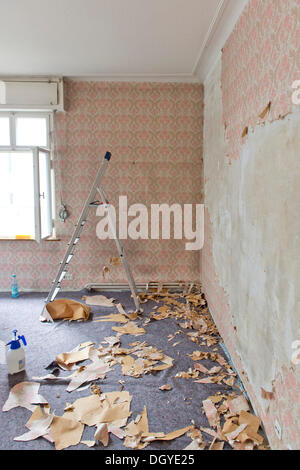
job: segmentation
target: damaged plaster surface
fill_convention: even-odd
[[[293,366],[296,378],[300,379],[300,369],[291,362],[293,340],[300,339],[300,307],[299,299],[300,261],[295,254],[299,252],[299,236],[300,230],[299,213],[300,141],[299,137],[300,113],[298,109],[283,119],[255,127],[244,140],[239,159],[231,162],[227,157],[229,151],[222,119],[221,59],[206,80],[205,88],[204,162],[205,202],[212,226],[212,260],[219,285],[223,288],[229,301],[230,319],[236,352],[240,359],[259,407],[264,413],[268,412],[266,401],[262,399],[261,388],[272,391],[274,379],[283,368],[287,370]],[[282,443],[276,443],[276,447],[283,448],[287,435],[282,421]],[[273,421],[280,417],[272,416]],[[296,422],[300,417],[293,417]]]

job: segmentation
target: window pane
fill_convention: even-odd
[[[0,152],[0,236],[5,237],[15,237],[18,235],[25,235],[34,238],[34,208],[33,157],[31,152],[18,152],[4,153]]]
[[[11,196],[10,191],[10,157],[8,153],[4,153],[0,152],[0,208],[6,207],[10,205],[10,200]],[[4,222],[4,219],[0,218],[0,226],[1,228]]]
[[[21,146],[37,146],[46,147],[48,146],[47,129],[47,117],[16,117],[16,145]]]
[[[0,146],[9,146],[10,144],[10,132],[9,117],[0,117]]]

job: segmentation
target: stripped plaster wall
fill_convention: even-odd
[[[150,204],[203,203],[202,162],[203,120],[203,86],[199,84],[169,83],[124,83],[72,81],[68,80],[65,84],[66,106],[67,112],[57,114],[57,130],[61,168],[55,160],[56,181],[57,213],[59,208],[60,193],[71,215],[64,224],[56,220],[57,234],[61,241],[57,242],[12,241],[0,241],[0,290],[10,290],[10,275],[14,272],[18,275],[20,289],[48,290],[56,271],[99,166],[106,151],[111,151],[112,158],[103,182],[103,186],[111,203],[118,207],[118,195],[128,195],[128,205],[141,202],[150,208]],[[195,280],[199,279],[199,252],[185,251],[185,240],[135,240],[127,239],[123,244],[136,281],[147,282],[154,280],[166,281]],[[89,282],[103,282],[102,269],[109,264],[110,257],[118,255],[113,240],[100,241],[96,236],[96,224],[100,219],[95,214],[91,214],[69,269],[73,277],[72,281],[64,281],[63,288],[80,289]],[[105,282],[126,282],[123,267],[111,267]]]
[[[300,169],[300,109],[292,104],[292,84],[300,67],[299,41],[300,21],[300,4],[292,0],[282,1],[251,0],[247,6],[225,46],[222,57],[207,78],[205,85],[204,149],[204,176],[206,213],[205,242],[201,262],[201,279],[211,312],[218,326],[255,409],[262,419],[272,448],[285,449],[300,449],[300,366],[292,363],[292,343],[300,338],[300,281],[299,242],[300,224],[299,220],[300,202],[299,191]],[[262,389],[273,393],[272,399],[263,398]],[[260,116],[270,101],[270,112]],[[275,424],[281,428],[281,437],[275,433]],[[247,126],[249,132],[242,138],[243,131]]]

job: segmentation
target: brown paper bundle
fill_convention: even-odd
[[[60,319],[69,319],[69,321],[77,320],[81,320],[86,321],[89,317],[90,311],[90,307],[77,301],[69,299],[58,299],[45,305],[48,312],[51,316],[53,320]]]

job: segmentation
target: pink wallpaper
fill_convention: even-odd
[[[243,141],[242,136],[245,127],[253,128],[257,124],[269,120],[273,120],[290,112],[292,108],[292,82],[299,79],[300,67],[300,0],[251,0],[245,9],[223,50],[222,73],[223,106],[226,135],[230,145],[230,151],[229,158],[237,159]],[[272,103],[270,112],[262,119],[258,118],[270,102]]]
[[[229,146],[229,159],[238,159],[243,143],[242,133],[246,127],[252,128],[269,120],[279,119],[292,111],[292,82],[300,79],[300,0],[250,0],[224,47],[222,58],[222,77],[221,81],[225,132]],[[205,244],[202,254],[202,280],[205,293],[221,334],[247,389],[252,402],[258,411],[274,448],[282,449],[287,447],[276,435],[274,426],[276,420],[280,421],[284,434],[284,439],[294,449],[299,449],[300,443],[299,423],[300,419],[299,394],[300,385],[297,371],[284,367],[276,372],[273,383],[274,398],[261,407],[262,399],[256,395],[237,355],[235,341],[236,333],[233,326],[228,296],[218,281],[212,255],[213,241],[212,224],[207,210],[205,220]],[[259,116],[271,101],[271,110],[261,120]]]
[[[112,204],[117,204],[119,194],[128,195],[128,204],[142,203],[148,206],[152,203],[202,203],[202,162],[203,86],[196,84],[155,83],[111,83],[66,81],[66,96],[67,112],[57,114],[57,129],[61,157],[62,177],[60,181],[56,163],[57,203],[60,187],[71,216],[65,223],[57,221],[57,233],[62,242],[43,242],[39,245],[32,241],[0,241],[0,290],[10,289],[10,277],[13,271],[17,274],[21,289],[48,290],[73,229],[75,223],[106,150],[112,151],[112,160],[102,184]],[[140,282],[154,280],[170,281],[183,280],[197,280],[199,275],[199,252],[185,252],[185,242],[180,240],[124,240],[124,246],[136,280]],[[102,267],[108,264],[111,256],[117,256],[114,240],[101,241],[97,239],[95,228],[99,219],[92,212],[70,267],[73,277],[73,281],[63,281],[67,288],[82,288],[87,282],[102,282]],[[125,282],[123,267],[112,267],[106,281]]]

